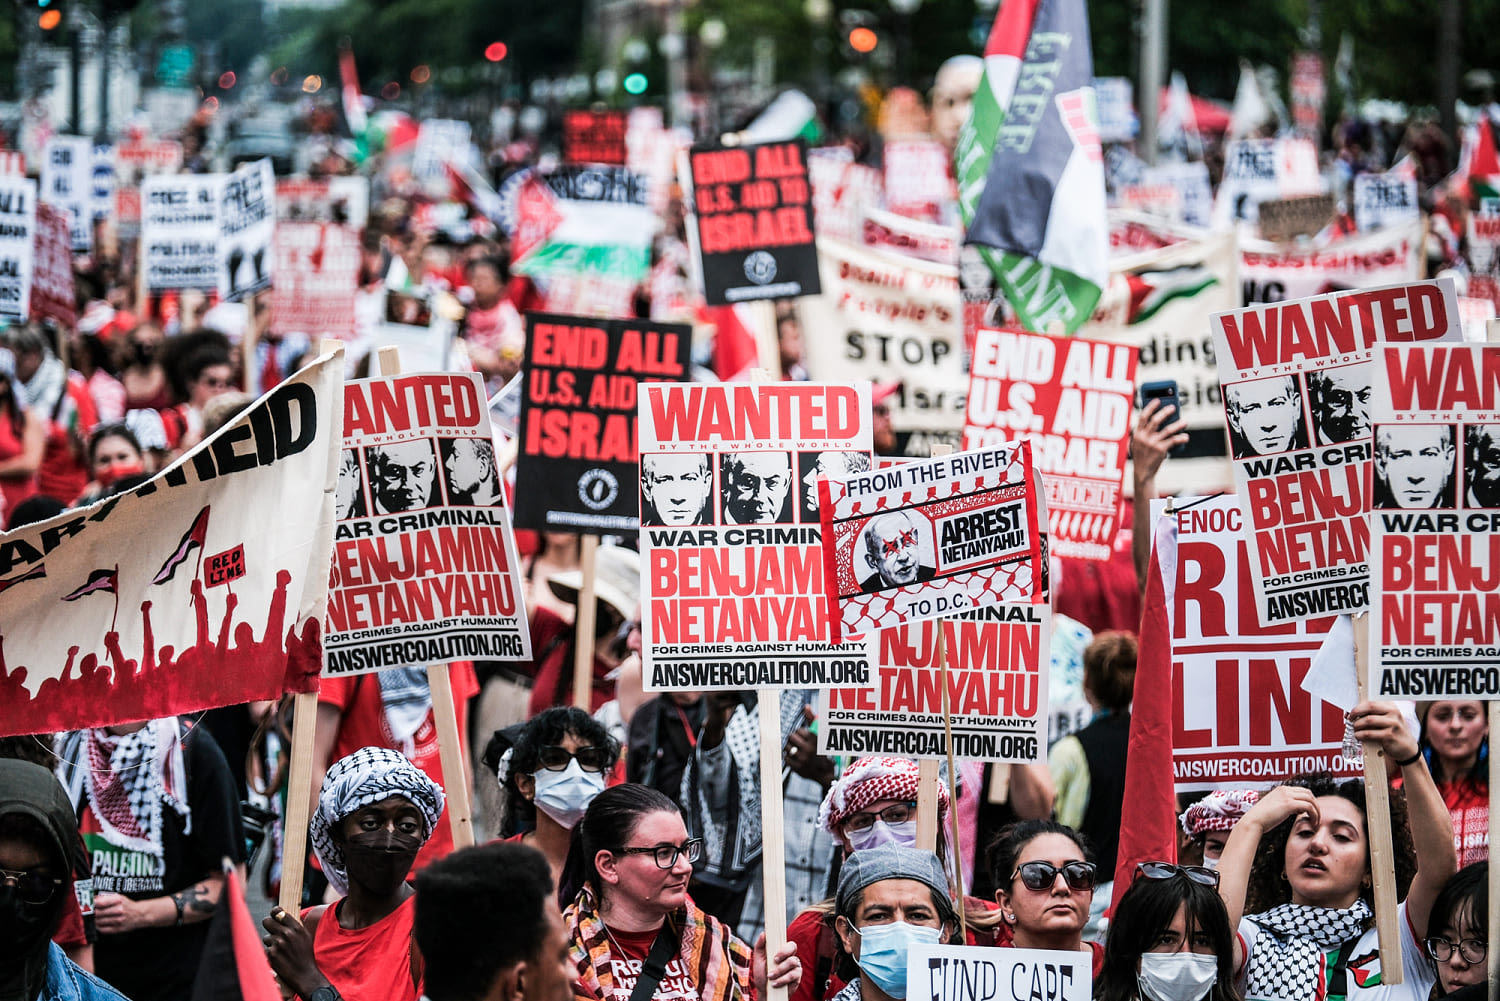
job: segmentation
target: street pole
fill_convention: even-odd
[[[111,19],[107,13],[101,13],[102,41],[100,53],[99,104],[99,126],[96,138],[97,144],[109,144],[109,87],[111,67]]]
[[[1150,165],[1157,161],[1158,116],[1160,95],[1165,79],[1167,16],[1168,0],[1143,0],[1142,11],[1139,78],[1136,103],[1140,125],[1137,154]]]
[[[81,94],[81,27],[75,17],[69,28],[70,117],[69,132],[73,135],[82,135]]]

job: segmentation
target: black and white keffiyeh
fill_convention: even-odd
[[[1362,898],[1347,909],[1323,908],[1287,903],[1247,918],[1260,927],[1248,963],[1245,997],[1276,999],[1313,999],[1317,997],[1325,953],[1362,934],[1373,912]]]
[[[119,848],[146,853],[163,861],[163,807],[173,809],[184,822],[184,833],[191,834],[191,821],[181,735],[176,717],[153,720],[136,732],[114,736],[103,728],[68,732],[59,739],[57,775],[77,808],[86,801],[99,824],[103,839]]]
[[[426,721],[432,709],[432,697],[426,668],[420,666],[379,671],[377,675],[385,716],[387,735],[395,747],[409,756],[415,753],[415,735]]]
[[[328,770],[320,792],[317,809],[310,820],[309,833],[312,844],[326,877],[337,893],[343,895],[349,890],[343,850],[333,838],[333,829],[344,818],[362,808],[395,796],[401,796],[412,802],[423,815],[423,843],[430,837],[442,812],[445,800],[443,789],[401,753],[388,748],[364,747],[339,760]]]

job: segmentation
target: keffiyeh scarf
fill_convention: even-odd
[[[69,732],[60,739],[58,775],[73,804],[80,805],[86,801],[96,817],[105,840],[119,848],[145,853],[164,861],[163,834],[163,807],[173,809],[184,822],[184,833],[192,834],[181,733],[175,716],[152,721],[134,733],[115,736],[101,728]]]
[[[415,735],[426,721],[432,709],[432,695],[425,667],[410,667],[377,672],[388,735],[398,750],[411,757],[415,752]]]
[[[362,808],[395,796],[402,796],[414,804],[423,816],[423,844],[431,835],[441,814],[445,800],[443,789],[403,755],[388,748],[365,747],[339,760],[328,771],[320,792],[317,809],[309,822],[309,836],[325,875],[338,894],[343,895],[348,891],[348,877],[343,850],[333,837],[333,829],[344,818]]]
[[[1321,908],[1287,903],[1248,918],[1260,927],[1249,959],[1245,996],[1259,998],[1316,999],[1322,998],[1324,954],[1345,942],[1360,937],[1373,912],[1362,898],[1347,909]]]

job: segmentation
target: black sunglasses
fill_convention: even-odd
[[[1020,864],[1010,878],[1014,880],[1018,874],[1024,885],[1034,891],[1049,890],[1055,883],[1056,876],[1061,873],[1070,889],[1078,891],[1094,890],[1097,880],[1097,867],[1090,863],[1079,861],[1068,862],[1059,867],[1043,861],[1034,861]]]
[[[46,903],[52,895],[64,882],[62,878],[47,876],[37,872],[0,869],[0,887],[14,887],[21,900],[26,903],[36,905]]]
[[[607,765],[608,758],[604,749],[591,746],[581,747],[572,752],[558,745],[550,745],[539,748],[538,761],[543,769],[551,771],[561,771],[566,769],[571,761],[576,760],[583,771],[596,773],[604,771]]]
[[[1192,881],[1206,886],[1217,887],[1220,881],[1219,873],[1215,870],[1202,866],[1183,866],[1161,861],[1148,861],[1137,864],[1136,877],[1144,876],[1149,879],[1158,880],[1170,879],[1176,876],[1182,876]]]

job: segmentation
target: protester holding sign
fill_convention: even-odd
[[[604,791],[592,801],[579,828],[584,883],[563,916],[569,932],[578,979],[574,993],[578,1001],[730,1001],[740,995],[764,999],[769,983],[795,990],[802,974],[793,946],[787,944],[770,963],[762,936],[753,950],[732,935],[727,926],[697,908],[686,892],[694,861],[702,855],[702,840],[689,838],[677,805],[660,793],[643,786],[626,784]],[[637,991],[641,978],[656,976],[655,989]]]
[[[836,1001],[904,1001],[907,997],[907,961],[909,949],[918,944],[937,945],[956,937],[957,916],[941,862],[930,853],[897,844],[886,844],[853,857],[841,871],[836,902],[836,928],[843,952],[857,964],[857,974],[836,997]]]
[[[1002,830],[989,850],[991,870],[997,881],[996,900],[1001,908],[1001,920],[1012,927],[1013,944],[1016,948],[1067,951],[1091,950],[1093,974],[1099,976],[1104,953],[1103,947],[1096,942],[1083,943],[1082,933],[1088,918],[1091,898],[1098,882],[1098,870],[1077,831],[1051,820],[1031,820],[1015,823]]]
[[[1336,783],[1325,774],[1302,775],[1266,793],[1233,830],[1220,864],[1220,893],[1239,932],[1235,950],[1240,983],[1248,997],[1321,998],[1326,968],[1332,972],[1326,992],[1351,998],[1424,999],[1436,977],[1419,944],[1428,932],[1432,903],[1456,866],[1449,816],[1416,743],[1395,704],[1362,702],[1351,713],[1355,738],[1377,744],[1387,759],[1400,766],[1407,796],[1390,800],[1396,889],[1406,895],[1397,912],[1402,947],[1404,987],[1382,987],[1380,952],[1371,903],[1373,897],[1364,785],[1354,780]]]
[[[1105,944],[1103,965],[1094,984],[1095,1001],[1237,1001],[1240,995],[1234,983],[1234,938],[1225,908],[1215,891],[1217,876],[1205,868],[1150,860],[1137,866],[1135,880],[1117,904]]]

